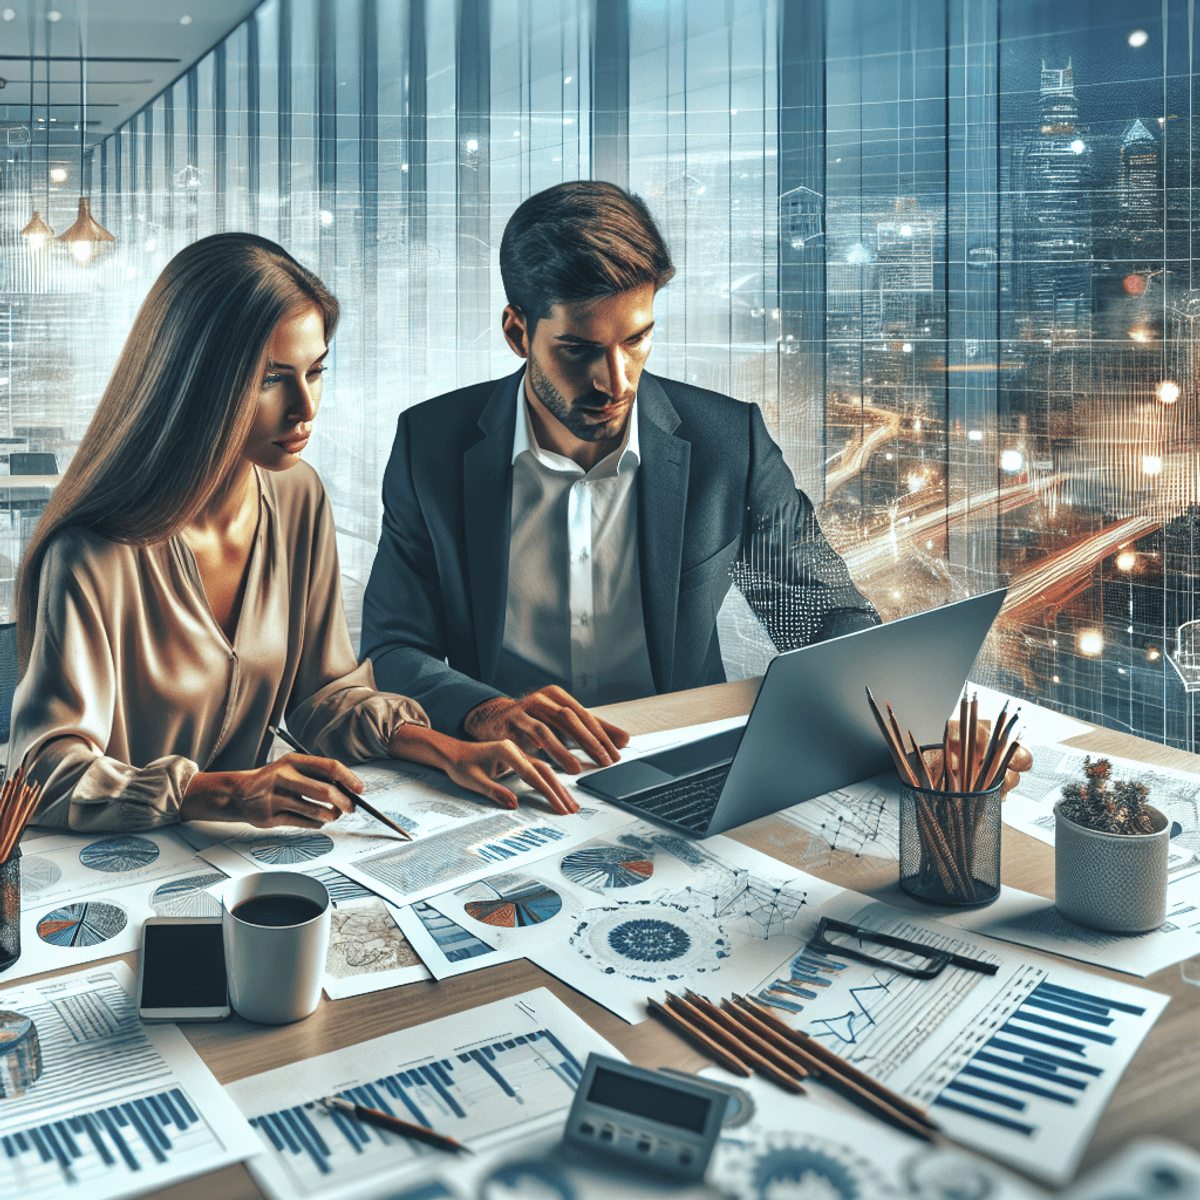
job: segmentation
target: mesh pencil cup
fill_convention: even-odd
[[[8,857],[0,866],[0,973],[14,964],[20,956],[20,913],[21,905],[20,862],[21,852],[18,844],[12,850]]]
[[[998,897],[1000,885],[1001,810],[1002,776],[987,791],[971,792],[944,791],[902,784],[900,803],[900,885],[907,893],[932,904],[968,907],[988,904]],[[940,761],[941,745],[922,747],[926,763]]]

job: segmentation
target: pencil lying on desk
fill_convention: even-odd
[[[406,830],[339,781],[334,780],[334,784],[344,794],[371,816],[387,826],[406,840],[413,840],[412,835]],[[313,757],[310,751],[306,749],[291,735],[284,729],[274,726],[268,726],[268,731],[283,741],[298,753]]]
[[[781,1051],[790,1054],[813,1075],[840,1091],[858,1104],[919,1138],[931,1141],[938,1127],[922,1110],[845,1061],[815,1039],[788,1026],[763,1005],[735,994],[731,1001],[722,1001],[722,1006],[734,1018],[743,1021],[766,1037],[772,1038]]]
[[[471,1153],[470,1149],[452,1138],[434,1131],[426,1127],[405,1121],[382,1111],[358,1105],[339,1096],[330,1096],[320,1102],[329,1110],[343,1113],[365,1124],[417,1141],[450,1151]]]
[[[795,1075],[785,1072],[747,1043],[746,1039],[731,1031],[723,1024],[702,1011],[693,1002],[668,992],[666,996],[668,1005],[675,1015],[692,1028],[704,1033],[745,1066],[773,1081],[786,1090],[796,1093],[803,1093],[803,1089]]]

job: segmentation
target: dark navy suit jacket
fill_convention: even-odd
[[[799,490],[756,405],[643,373],[639,385],[638,549],[647,648],[654,682],[660,694],[724,681],[715,617],[735,576],[781,650],[879,623],[874,607],[855,590],[843,563],[821,535],[809,499]],[[383,484],[384,514],[381,539],[364,600],[362,653],[373,660],[377,687],[409,696],[424,706],[435,728],[459,736],[468,711],[500,693],[493,685],[504,636],[511,511],[515,376],[454,391],[403,412]]]

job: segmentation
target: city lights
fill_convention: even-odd
[[[1127,41],[1129,45],[1134,48],[1141,48],[1149,41],[1149,34],[1144,30],[1140,29],[1136,29],[1129,34]]]
[[[51,181],[59,183],[65,182],[67,178],[67,170],[61,167],[57,167],[50,170],[49,174]]]
[[[978,442],[983,440],[983,432],[979,430],[969,430],[967,434],[968,440]]]
[[[1142,472],[1147,475],[1156,476],[1161,474],[1163,462],[1162,457],[1157,455],[1142,455]]]
[[[327,226],[332,225],[334,220],[333,213],[328,210],[319,210],[319,217],[321,224]]]
[[[1085,143],[1079,139],[1075,139],[1070,144],[1070,149],[1074,154],[1079,155],[1083,153],[1086,148]]]
[[[1078,638],[1077,644],[1080,653],[1086,656],[1094,657],[1100,655],[1104,647],[1104,640],[1102,634],[1095,630],[1089,630],[1081,633]]]
[[[1020,471],[1024,465],[1024,458],[1020,451],[1013,449],[1007,449],[1002,452],[1000,458],[1000,465],[1002,470],[1009,473],[1015,473]]]
[[[1147,657],[1150,662],[1157,661],[1160,657],[1160,653],[1158,649],[1154,647],[1150,647],[1147,652]]]
[[[1123,571],[1131,571],[1137,562],[1137,554],[1130,550],[1124,550],[1116,557],[1116,566]]]
[[[1144,343],[1150,340],[1150,336],[1149,331],[1142,327],[1135,327],[1129,330],[1129,337],[1133,340],[1140,343]]]
[[[1165,380],[1160,383],[1156,389],[1156,393],[1161,403],[1166,404],[1173,404],[1178,401],[1180,394],[1180,388],[1178,384],[1171,380]]]

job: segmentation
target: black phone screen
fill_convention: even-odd
[[[144,942],[141,1005],[142,1009],[180,1009],[219,1008],[227,1006],[227,986],[221,926],[219,922],[211,924],[147,924],[143,931]]]

